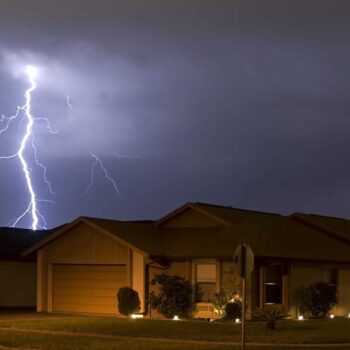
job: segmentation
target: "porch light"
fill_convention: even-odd
[[[303,319],[304,321],[304,316],[303,315],[299,315],[298,318],[298,320],[302,321]]]
[[[132,319],[136,319],[143,318],[143,314],[132,314],[131,317]]]
[[[236,324],[240,323],[240,319],[238,318],[236,318],[235,321]]]

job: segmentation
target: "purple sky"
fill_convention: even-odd
[[[202,201],[251,209],[288,213],[299,211],[350,217],[350,1],[231,1],[73,0],[0,0],[0,114],[9,115],[24,101],[24,92],[28,85],[24,74],[18,74],[21,67],[27,64],[36,65],[39,70],[37,90],[33,94],[33,112],[38,117],[47,117],[58,134],[50,135],[42,123],[34,127],[39,159],[47,166],[47,175],[57,195],[48,195],[40,169],[32,166],[34,186],[39,198],[55,200],[56,204],[40,202],[39,207],[51,228],[82,215],[124,219],[157,218],[187,201]],[[4,226],[28,206],[28,196],[19,160],[0,160],[0,225]],[[7,134],[0,134],[0,156],[10,154],[17,149],[23,130],[23,123],[13,125]],[[95,167],[95,182],[86,196],[81,196],[90,180],[90,169],[94,160],[88,150],[95,152],[103,161],[111,177],[116,181],[122,196],[118,196],[99,168]],[[26,217],[18,226],[30,227],[30,217]],[[72,108],[66,103],[69,95]]]

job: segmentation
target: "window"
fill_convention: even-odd
[[[321,272],[322,278],[322,282],[326,283],[333,289],[334,295],[334,301],[337,302],[337,296],[338,276],[338,270],[333,268],[330,268],[326,269],[322,269]]]
[[[282,271],[282,265],[270,265],[265,268],[264,281],[265,300],[265,304],[282,304],[282,290],[283,286]]]
[[[202,295],[200,301],[205,302],[211,302],[213,299],[216,292],[216,264],[196,264],[196,281]]]
[[[338,270],[330,268],[328,269],[323,269],[321,270],[322,278],[322,282],[327,283],[328,285],[336,287],[337,285],[338,276],[337,271]]]

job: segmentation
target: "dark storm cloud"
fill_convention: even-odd
[[[36,128],[39,155],[48,167],[48,176],[58,193],[55,205],[43,205],[42,210],[48,218],[49,226],[60,224],[81,214],[125,218],[142,218],[157,217],[185,201],[198,200],[280,212],[309,211],[348,216],[350,175],[349,105],[350,77],[348,66],[350,55],[349,41],[350,5],[347,1],[121,1],[38,1],[0,0],[0,98],[1,112],[9,114],[20,102],[27,82],[14,74],[20,65],[32,63],[41,67],[38,89],[33,96],[33,109],[36,115],[47,116],[59,134],[48,135],[44,126]],[[14,160],[1,163],[1,206],[0,223],[3,224],[26,207],[26,195],[19,165]],[[89,148],[98,153],[117,182],[124,198],[120,199],[98,171],[91,192],[85,197],[80,197],[89,182],[91,162]],[[8,137],[1,134],[0,151],[6,154],[16,147],[19,136],[14,130]],[[115,152],[143,157],[126,159],[115,157]],[[36,172],[36,187],[43,197],[44,188]],[[66,105],[69,95],[73,108]]]

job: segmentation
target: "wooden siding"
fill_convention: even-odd
[[[100,264],[117,263],[126,264],[128,259],[128,248],[102,233],[85,224],[79,224],[56,240],[46,246],[48,263],[67,263],[74,264],[85,263]]]

